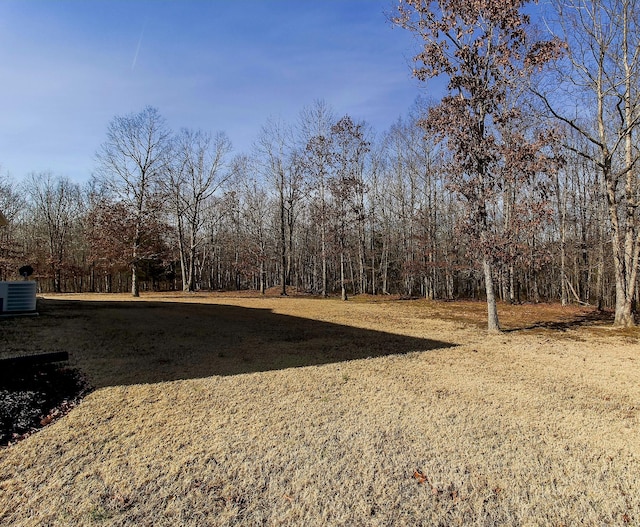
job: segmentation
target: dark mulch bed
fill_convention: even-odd
[[[76,405],[90,389],[78,370],[56,364],[38,364],[34,365],[5,367],[0,372],[0,446],[6,446],[24,438],[63,415]]]

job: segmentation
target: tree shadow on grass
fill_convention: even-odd
[[[452,343],[423,339],[292,316],[276,314],[270,310],[225,305],[138,301],[134,302],[106,301],[102,302],[51,300],[39,300],[40,317],[14,323],[16,331],[7,337],[21,354],[56,351],[68,351],[71,365],[80,369],[94,387],[149,383],[223,375],[231,375],[325,364],[350,360],[453,347]]]
[[[538,330],[549,330],[561,332],[577,329],[583,327],[611,326],[614,318],[612,312],[598,310],[594,310],[584,314],[576,315],[566,320],[544,321],[537,322],[523,327],[512,328],[504,330],[505,333]]]

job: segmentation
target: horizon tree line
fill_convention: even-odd
[[[114,117],[96,157],[96,172],[85,186],[51,173],[30,174],[22,184],[0,175],[0,207],[10,224],[0,230],[0,279],[14,278],[20,263],[33,265],[43,291],[131,291],[134,296],[151,289],[214,290],[276,288],[284,296],[292,289],[317,295],[388,294],[436,299],[472,298],[488,300],[488,329],[499,330],[495,300],[576,302],[615,309],[615,325],[628,326],[634,324],[640,247],[637,162],[639,11],[636,0],[576,0],[556,2],[554,34],[539,37],[523,9],[528,2],[488,0],[426,2],[403,0],[393,22],[415,33],[423,43],[416,57],[415,76],[422,80],[443,76],[450,82],[441,101],[417,99],[407,114],[378,136],[367,123],[347,115],[339,116],[321,99],[304,108],[293,124],[271,119],[261,129],[252,152],[234,155],[226,134],[183,129],[172,133],[158,110],[149,106],[136,114]]]

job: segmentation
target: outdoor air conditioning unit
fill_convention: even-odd
[[[0,281],[0,313],[5,313],[9,314],[16,313],[24,313],[35,312],[36,308],[36,281]]]

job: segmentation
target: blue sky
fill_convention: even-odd
[[[302,108],[322,98],[340,115],[347,114],[368,121],[379,134],[406,112],[419,94],[427,93],[409,73],[414,44],[410,33],[390,25],[385,14],[395,8],[397,0],[208,0],[127,0],[0,0],[0,170],[19,180],[31,172],[48,171],[80,181],[86,180],[95,168],[95,153],[105,138],[108,122],[115,116],[141,111],[147,104],[156,107],[175,131],[182,127],[226,132],[234,146],[234,153],[248,152],[259,130],[269,117],[278,117],[293,123]]]

